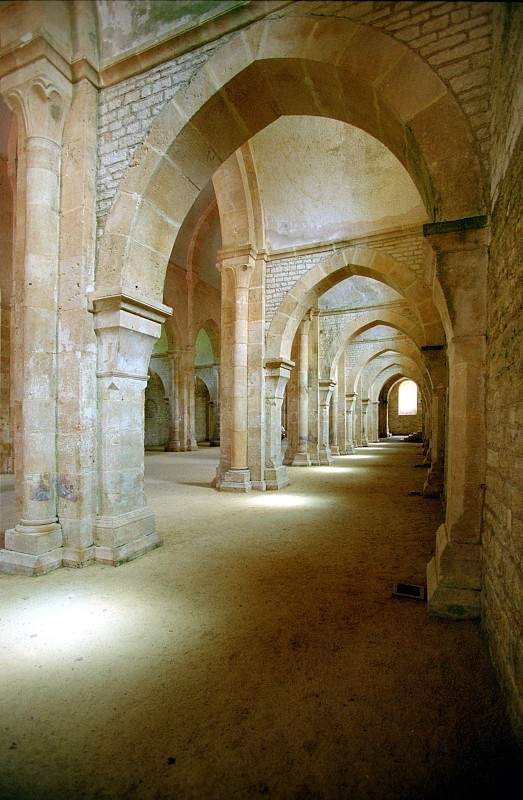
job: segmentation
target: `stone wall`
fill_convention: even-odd
[[[469,120],[472,131],[480,149],[488,159],[490,148],[489,108],[490,90],[490,69],[492,50],[493,11],[497,4],[489,2],[387,2],[382,0],[346,2],[311,2],[307,1],[294,3],[272,16],[294,16],[298,15],[331,16],[350,19],[380,29],[386,34],[407,45],[432,67],[441,79],[452,91]]]
[[[398,410],[398,405],[399,381],[392,388],[389,394],[388,401],[388,424],[389,430],[392,435],[406,435],[418,431],[422,429],[421,395],[418,391],[418,410],[416,414],[412,415],[399,415]]]
[[[471,132],[483,157],[483,168],[487,173],[490,148],[490,73],[492,54],[493,9],[497,4],[486,2],[377,2],[296,2],[271,14],[272,18],[291,16],[339,17],[347,18],[378,29],[409,47],[434,70],[455,96],[469,121]],[[100,91],[99,104],[99,159],[97,189],[99,234],[101,234],[105,218],[136,147],[145,138],[153,119],[178,90],[185,87],[199,68],[206,62],[215,50],[237,34],[233,33]]]
[[[500,48],[496,84],[498,88],[494,134],[500,152],[494,152],[498,184],[496,188],[497,200],[492,211],[492,236],[488,277],[487,398],[487,465],[483,528],[483,620],[488,633],[492,657],[506,691],[516,731],[523,741],[523,469],[523,357],[522,346],[523,324],[523,282],[521,276],[523,257],[521,218],[521,198],[523,194],[523,135],[521,131],[515,145],[498,131],[521,129],[522,116],[518,96],[523,78],[521,67],[521,39],[523,32],[523,10],[521,5],[511,4],[504,12],[512,15],[512,35],[504,37],[504,46]],[[519,64],[519,88],[515,68]],[[513,154],[508,160],[507,147]]]
[[[99,91],[98,127],[99,141],[99,158],[97,178],[97,216],[100,236],[104,221],[116,194],[118,188],[137,146],[144,140],[154,118],[179,89],[186,87],[194,74],[208,59],[215,49],[230,37],[223,37],[217,42],[212,42],[147,71]]]
[[[297,281],[311,269],[333,254],[342,244],[331,247],[318,246],[316,252],[312,247],[300,252],[285,253],[273,256],[268,261],[266,271],[266,328],[267,330],[280,304]],[[419,276],[423,275],[427,261],[427,247],[421,231],[412,231],[364,237],[344,242],[343,245],[355,244],[386,252],[398,261],[405,264]]]

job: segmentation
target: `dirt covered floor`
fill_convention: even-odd
[[[425,470],[412,468],[419,460],[419,446],[388,441],[336,460],[335,468],[290,469],[291,486],[279,493],[217,494],[208,484],[214,472],[217,450],[146,456],[147,492],[166,543],[163,548],[118,569],[96,565],[81,571],[62,570],[41,578],[1,577],[0,797],[12,800],[106,800],[113,799],[232,800],[236,798],[390,800],[516,796],[510,786],[521,779],[521,762],[513,743],[478,624],[428,619],[424,604],[391,597],[394,580],[423,583],[441,514],[440,503],[408,494],[422,486]]]

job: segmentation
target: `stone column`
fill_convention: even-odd
[[[325,465],[332,465],[333,461],[330,446],[329,421],[329,408],[332,395],[336,385],[334,381],[328,380],[321,380],[319,384],[320,402],[320,447],[319,456],[320,464]]]
[[[371,431],[370,440],[371,442],[376,443],[379,441],[379,401],[370,401],[370,433]]]
[[[347,442],[346,451],[349,455],[355,453],[354,432],[354,426],[355,400],[358,394],[352,393],[346,395],[346,408],[347,430]]]
[[[186,451],[194,451],[198,449],[196,438],[195,425],[195,380],[196,376],[194,363],[195,355],[195,345],[191,345],[186,348],[185,357],[185,361],[186,367],[184,372],[185,376],[187,397],[186,415]]]
[[[430,466],[424,486],[423,491],[424,496],[431,497],[438,497],[443,493],[444,481],[445,446],[445,427],[448,380],[447,376],[446,347],[442,346],[427,346],[421,348],[424,361],[431,379],[432,387],[430,416],[431,424],[429,435],[430,441]],[[425,416],[429,416],[428,409]]]
[[[381,437],[386,438],[390,435],[388,429],[388,402],[386,399],[382,399],[379,403],[378,414],[378,436]]]
[[[13,273],[14,193],[16,178],[14,167],[15,158],[6,159],[0,154],[0,250],[1,256],[0,279],[0,474],[13,473],[13,452],[12,443],[13,421],[11,417],[12,367],[11,318]]]
[[[19,428],[16,441],[16,489],[20,520],[16,527],[5,532],[5,549],[0,552],[0,571],[34,575],[44,573],[61,566],[63,557],[63,536],[57,513],[57,464],[56,445],[58,272],[59,268],[60,191],[63,124],[71,101],[71,85],[46,59],[42,58],[0,79],[0,90],[8,104],[17,116],[19,135],[19,148],[23,149],[25,206],[24,255],[19,254],[23,270],[17,313],[19,368]]]
[[[368,399],[361,399],[361,447],[367,447],[368,445],[367,413],[369,401]]]
[[[156,532],[154,515],[147,506],[144,490],[144,395],[151,355],[155,340],[160,337],[162,324],[171,311],[167,306],[116,292],[111,295],[93,295],[94,326],[98,341],[98,445],[99,491],[98,515],[94,535],[96,560],[109,564],[117,565],[137,557],[160,545],[161,540]]]
[[[429,611],[437,615],[456,618],[469,618],[481,615],[481,531],[485,476],[486,445],[485,434],[486,282],[488,263],[489,230],[485,216],[470,219],[426,225],[423,232],[436,254],[436,273],[446,301],[452,328],[452,338],[447,347],[449,380],[446,465],[446,514],[444,523],[437,531],[436,552],[427,569]]]
[[[93,534],[96,515],[97,487],[96,460],[96,405],[97,391],[96,368],[96,338],[88,308],[88,293],[94,284],[96,240],[96,209],[97,117],[98,92],[88,79],[75,83],[70,114],[64,127],[61,211],[58,332],[58,393],[57,416],[58,515],[63,531],[63,566],[82,567],[94,559]]]
[[[311,466],[319,465],[320,461],[319,457],[320,439],[320,406],[319,383],[319,316],[316,308],[310,312],[309,345],[309,365],[308,388],[308,450]]]
[[[338,406],[338,397],[337,374],[336,370],[336,377],[335,386],[331,397],[329,429],[329,443],[332,456],[340,456],[340,450],[338,444],[338,415],[339,411]]]
[[[180,360],[178,352],[168,352],[169,361],[170,393],[170,418],[169,441],[165,449],[172,452],[178,452],[182,449],[180,435],[180,386],[179,363]]]
[[[229,280],[225,285],[226,290],[232,290],[233,297],[229,314],[222,318],[222,330],[224,334],[222,344],[222,367],[225,363],[230,362],[230,404],[228,418],[230,429],[227,433],[228,447],[230,454],[230,464],[226,472],[218,477],[217,486],[223,491],[250,491],[252,487],[250,471],[248,465],[248,449],[247,445],[248,425],[248,340],[249,318],[249,286],[255,266],[254,252],[250,251],[230,256],[222,257],[220,267],[222,271],[227,273]],[[222,399],[226,396],[223,391],[224,383],[222,378]]]
[[[210,415],[210,428],[209,432],[210,440],[210,447],[220,446],[219,419],[219,403],[218,401],[220,389],[219,368],[215,366],[213,369],[215,373],[216,385],[216,400],[211,400],[210,407],[211,408]]]
[[[294,456],[292,463],[293,466],[311,466],[311,460],[308,451],[309,419],[309,330],[311,324],[310,319],[305,319],[300,324],[298,331],[298,450]]]
[[[265,414],[266,434],[266,457],[265,478],[266,490],[279,489],[289,484],[289,480],[286,469],[282,462],[282,444],[281,439],[282,407],[285,390],[294,362],[279,360],[266,362],[265,388],[266,392],[266,410]]]
[[[338,430],[338,443],[340,455],[347,455],[347,437],[348,433],[346,401],[346,377],[345,352],[342,352],[338,366],[337,394],[338,402],[338,413],[336,423]]]

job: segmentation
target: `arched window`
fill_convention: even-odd
[[[401,382],[398,392],[398,415],[416,415],[418,408],[418,388],[416,383],[411,380],[406,380]]]

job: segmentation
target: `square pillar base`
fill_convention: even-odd
[[[456,543],[449,541],[444,523],[437,531],[436,553],[427,566],[427,590],[429,615],[455,619],[472,619],[481,617],[481,589],[480,544]]]
[[[95,559],[95,555],[94,544],[86,548],[73,548],[64,546],[63,551],[63,557],[62,562],[64,567],[81,568],[90,565]]]
[[[306,452],[299,452],[295,454],[291,465],[294,466],[306,467],[310,467],[312,463],[309,454]]]
[[[228,469],[220,479],[218,487],[220,491],[246,492],[251,491],[252,487],[251,478],[249,469]]]
[[[162,540],[155,530],[155,521],[154,514],[146,507],[131,512],[111,517],[98,517],[94,533],[94,556],[96,561],[116,566],[139,557],[162,544]]]
[[[277,490],[289,485],[289,478],[285,466],[283,465],[273,468],[265,468],[265,482],[267,490]]]
[[[319,458],[319,465],[325,465],[332,466],[334,464],[330,448],[326,448],[321,450],[320,449]]]
[[[331,445],[331,452],[332,456],[339,456],[340,454],[340,450],[339,446],[335,445]]]
[[[16,574],[30,576],[36,576],[48,573],[62,566],[62,548],[60,547],[38,555],[19,552],[5,549],[0,551],[0,573],[9,574]]]

